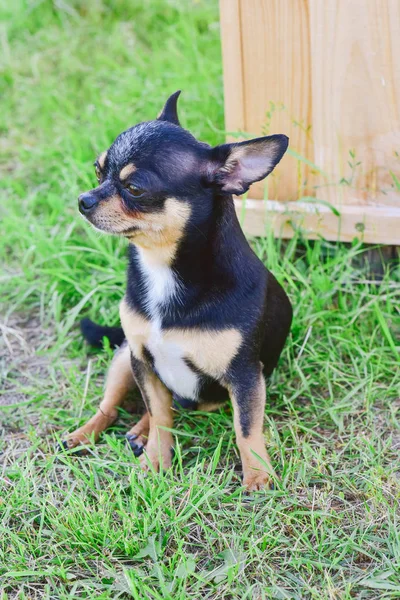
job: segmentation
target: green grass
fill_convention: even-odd
[[[77,193],[94,184],[93,159],[119,132],[138,121],[156,116],[168,94],[183,88],[180,110],[183,123],[201,138],[215,144],[224,140],[218,9],[216,1],[113,1],[26,2],[4,3],[5,20],[0,31],[2,109],[0,113],[2,185],[0,254],[3,350],[0,367],[3,383],[0,399],[0,598],[20,598],[251,599],[288,598],[301,599],[400,598],[399,455],[398,282],[387,270],[379,283],[371,279],[363,247],[356,241],[351,246],[306,242],[297,237],[286,244],[267,235],[253,244],[288,292],[295,310],[293,330],[269,387],[266,415],[266,437],[272,460],[282,479],[275,490],[246,496],[240,485],[240,463],[233,436],[231,408],[211,414],[182,413],[175,421],[177,453],[172,472],[144,478],[122,436],[135,417],[122,410],[119,422],[84,459],[53,452],[63,432],[85,422],[98,405],[110,353],[88,355],[76,326],[84,314],[110,325],[118,320],[118,303],[124,292],[126,249],[124,243],[96,234],[77,217]]]

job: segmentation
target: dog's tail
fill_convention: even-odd
[[[125,338],[122,328],[118,327],[112,327],[102,326],[95,323],[88,318],[81,319],[80,327],[84,338],[91,346],[98,348],[103,348],[103,339],[108,338],[111,347],[117,347],[121,346]]]

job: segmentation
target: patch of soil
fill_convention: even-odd
[[[33,380],[45,380],[48,376],[48,369],[49,359],[45,356],[38,355],[36,351],[48,348],[53,337],[50,331],[44,331],[37,317],[30,317],[14,315],[5,323],[0,322],[0,406],[7,406],[21,403],[29,399],[29,394],[22,390],[31,386]]]

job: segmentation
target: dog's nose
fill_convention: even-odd
[[[89,192],[88,192],[81,194],[78,199],[80,213],[87,213],[90,211],[97,205],[98,201],[94,195]]]

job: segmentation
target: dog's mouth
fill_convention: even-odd
[[[148,238],[158,243],[163,234],[164,226],[160,217],[157,219],[152,215],[145,215],[138,211],[129,211],[125,210],[120,198],[113,196],[106,202],[99,202],[91,211],[80,211],[83,218],[88,222],[97,230],[104,233],[123,237],[132,241],[141,238]]]
[[[133,236],[143,228],[140,223],[134,224],[130,224],[128,218],[122,213],[116,211],[116,212],[106,214],[103,208],[101,207],[88,213],[86,213],[80,210],[79,212],[84,219],[97,230],[105,233],[128,237]]]
[[[140,211],[129,211],[125,206],[121,197],[115,193],[103,198],[97,199],[94,193],[89,192],[82,194],[79,198],[79,211],[83,218],[88,222],[96,229],[105,233],[129,237],[134,236],[139,230],[147,228],[142,222]]]
[[[114,228],[114,224],[108,222],[101,219],[89,218],[83,215],[86,221],[96,229],[101,232],[121,236],[128,237],[132,236],[141,231],[141,228],[138,226],[131,226],[127,228],[120,229],[118,226]]]
[[[128,228],[121,231],[120,234],[123,235],[127,235],[140,231],[140,228],[137,226],[132,226]]]
[[[119,224],[113,223],[100,217],[83,215],[81,216],[95,229],[103,233],[130,238],[143,231],[143,227],[137,225],[121,228]]]

